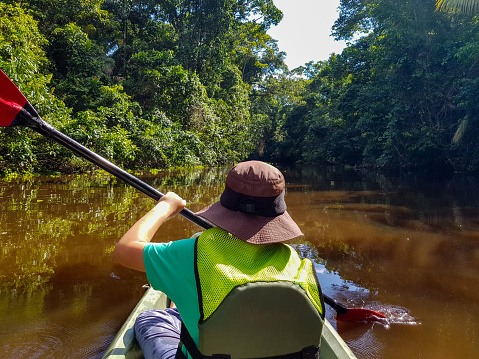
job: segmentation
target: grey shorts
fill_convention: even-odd
[[[174,359],[176,354],[180,339],[181,325],[181,317],[176,308],[169,308],[162,310],[150,309],[140,314],[137,319],[134,326],[135,336],[142,349],[145,359]]]

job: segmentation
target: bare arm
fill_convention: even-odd
[[[133,225],[123,236],[117,244],[113,253],[116,262],[126,267],[141,271],[145,271],[143,256],[143,250],[153,237],[156,232],[166,219],[174,217],[186,206],[186,202],[173,192],[169,192],[161,198],[153,209],[152,209]]]

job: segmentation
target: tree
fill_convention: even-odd
[[[251,153],[254,143],[248,140],[262,124],[256,120],[252,127],[249,92],[266,75],[271,76],[277,70],[286,69],[276,41],[267,34],[268,28],[281,20],[282,14],[272,0],[45,0],[19,1],[9,0],[0,4],[16,9],[3,18],[5,22],[0,30],[0,45],[1,65],[21,88],[46,120],[67,134],[126,166],[163,166],[197,164],[216,164],[244,159]],[[73,159],[72,154],[36,135],[25,136],[12,136],[1,143],[2,164],[16,163],[28,171],[58,167],[72,170],[87,165]],[[10,19],[23,19],[15,24]]]
[[[63,27],[56,28],[50,38],[50,43],[48,49],[48,55],[51,60],[51,69],[54,75],[52,83],[55,88],[56,95],[63,99],[66,105],[72,108],[76,112],[90,109],[100,95],[100,90],[103,85],[108,82],[104,75],[104,71],[108,65],[108,60],[104,53],[103,49],[94,42],[89,37],[80,27],[73,23],[69,23]]]
[[[388,167],[452,167],[458,170],[472,170],[479,166],[479,145],[477,141],[477,115],[478,74],[476,62],[479,50],[477,46],[478,26],[471,18],[436,11],[434,1],[412,0],[342,0],[339,17],[334,27],[335,37],[352,41],[342,54],[333,56],[326,63],[309,64],[306,69],[312,81],[302,102],[286,114],[278,142],[279,158],[343,164]]]
[[[282,161],[295,160],[296,155],[302,151],[302,146],[294,145],[294,143],[301,143],[302,136],[299,135],[304,128],[300,121],[296,122],[291,119],[291,112],[298,111],[304,104],[304,97],[307,93],[306,89],[307,85],[310,81],[305,79],[301,76],[302,71],[299,69],[286,72],[267,75],[253,87],[251,96],[253,136],[253,143],[255,143],[255,156],[259,158],[271,161]],[[285,153],[288,148],[290,150],[288,154]]]
[[[233,49],[230,54],[231,61],[238,67],[242,74],[243,81],[249,84],[259,83],[262,77],[269,75],[277,71],[283,71],[287,69],[284,63],[285,53],[280,51],[277,44],[277,40],[275,40],[265,32],[264,27],[254,22],[246,22],[238,25],[236,31],[230,33]]]
[[[42,73],[47,60],[43,48],[47,42],[45,38],[39,31],[35,20],[17,5],[11,5],[0,3],[0,68],[13,80],[23,93],[27,95],[30,102],[42,113],[45,119],[56,125],[69,121],[69,112],[60,101],[55,98],[48,87],[51,77]],[[50,143],[40,136],[20,128],[0,128],[0,170],[10,169],[22,172],[34,171],[39,160],[37,152],[48,152],[52,150]]]

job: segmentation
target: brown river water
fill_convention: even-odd
[[[385,323],[345,325],[334,321],[334,310],[328,307],[327,317],[359,358],[477,358],[479,350],[479,179],[471,176],[457,175],[446,178],[410,174],[388,175],[379,172],[305,166],[293,168],[280,167],[286,176],[288,210],[306,236],[291,243],[303,256],[311,258],[315,263],[323,291],[349,307],[364,307],[386,312],[389,320]],[[154,204],[153,200],[106,174],[42,177],[27,179],[0,179],[0,358],[100,358],[119,328],[143,293],[146,275],[113,264],[111,252],[121,235]],[[138,173],[142,179],[163,192],[171,190],[187,199],[189,208],[195,211],[219,199],[228,168]],[[201,229],[179,215],[166,223],[161,237],[155,237],[155,241],[168,241],[187,237]]]

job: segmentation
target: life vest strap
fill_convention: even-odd
[[[204,357],[200,352],[197,347],[188,330],[182,320],[180,336],[180,340],[175,358],[176,359],[188,359],[185,355],[182,350],[183,344],[193,359],[203,359]]]
[[[227,354],[214,354],[211,356],[206,356],[201,354],[196,345],[189,332],[183,322],[182,323],[180,337],[180,341],[175,358],[176,359],[188,359],[185,355],[182,350],[183,344],[193,359],[231,359],[231,356]],[[247,358],[250,359],[319,359],[320,350],[319,347],[314,346],[310,346],[305,348],[298,352],[283,355],[260,358]]]

